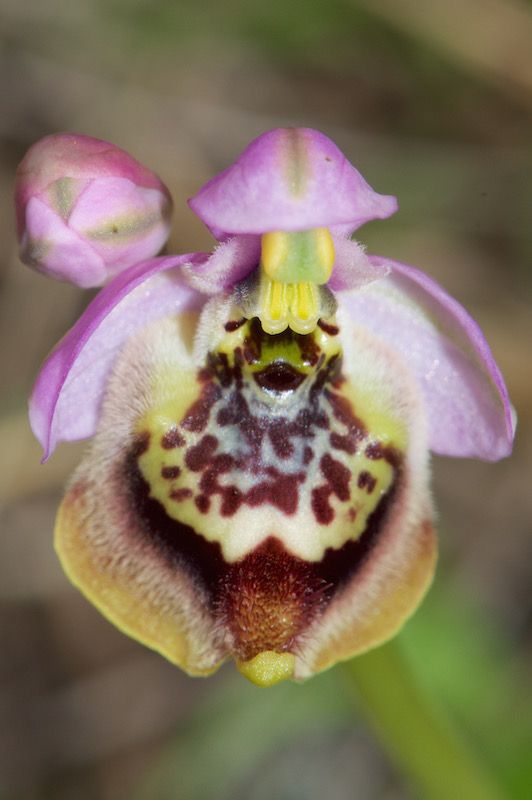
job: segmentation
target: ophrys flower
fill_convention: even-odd
[[[247,677],[266,686],[284,677],[303,678],[382,642],[395,633],[419,603],[431,580],[436,554],[428,465],[429,453],[497,459],[509,453],[513,436],[512,413],[503,380],[480,330],[464,309],[430,278],[411,267],[368,255],[350,236],[365,220],[389,216],[396,208],[395,198],[376,194],[327,137],[309,129],[279,129],[257,138],[234,164],[200,190],[190,204],[220,241],[214,253],[155,258],[122,271],[102,290],[43,366],[30,403],[32,425],[48,456],[57,442],[95,435],[91,449],[74,476],[59,513],[56,530],[57,549],[70,578],[112,621],[192,674],[209,674],[230,656]]]

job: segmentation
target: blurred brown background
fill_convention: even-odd
[[[359,236],[371,251],[423,267],[457,297],[482,325],[508,383],[520,419],[515,456],[499,464],[435,460],[435,493],[439,509],[442,555],[437,582],[427,602],[402,636],[415,668],[502,777],[511,797],[530,797],[531,701],[526,679],[531,667],[530,533],[532,437],[531,314],[532,100],[532,9],[526,0],[315,0],[290,2],[161,0],[0,0],[0,211],[0,324],[2,392],[0,398],[0,491],[2,496],[0,554],[0,797],[12,800],[63,800],[277,798],[283,800],[409,798],[417,796],[392,769],[365,726],[344,707],[333,672],[302,687],[280,687],[266,692],[249,687],[229,667],[208,682],[188,679],[158,657],[114,630],[70,587],[56,563],[51,541],[54,514],[65,480],[83,452],[83,445],[62,446],[45,467],[26,421],[26,399],[42,358],[78,316],[89,296],[76,288],[49,281],[19,264],[15,240],[11,196],[15,167],[30,143],[53,131],[81,132],[115,142],[159,173],[173,193],[176,208],[171,251],[210,249],[212,239],[184,202],[205,180],[230,163],[252,137],[273,126],[304,125],[321,129],[335,140],[377,191],[398,196],[401,210],[393,219],[364,226]]]

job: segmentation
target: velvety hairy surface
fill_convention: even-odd
[[[346,360],[340,363],[335,338],[321,332],[314,365],[307,352],[307,372],[298,386],[288,379],[291,358],[273,360],[277,371],[268,375],[261,360],[272,337],[262,334],[263,352],[248,354],[241,364],[218,358],[254,344],[252,339],[231,331],[199,371],[186,344],[193,319],[186,315],[155,323],[128,344],[116,363],[93,447],[75,477],[61,509],[56,530],[58,552],[71,579],[116,623],[193,674],[207,673],[228,656],[244,661],[265,650],[290,651],[296,656],[295,677],[304,677],[340,658],[346,658],[388,636],[414,608],[430,580],[434,560],[423,410],[410,372],[370,335],[345,322]],[[309,417],[313,389],[319,388],[320,402]],[[232,407],[238,414],[228,426],[227,413]],[[172,372],[179,376],[177,384],[166,379]],[[301,353],[310,342],[295,342]]]

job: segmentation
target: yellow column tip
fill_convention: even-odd
[[[241,674],[256,685],[263,687],[273,686],[283,680],[292,678],[294,674],[295,660],[295,656],[291,653],[286,652],[280,653],[273,651],[263,651],[250,660],[243,662],[237,662],[236,665]]]

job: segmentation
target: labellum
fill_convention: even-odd
[[[276,336],[265,332],[256,317],[247,321],[236,307],[211,335],[216,344],[198,367],[188,338],[196,322],[192,314],[154,323],[128,343],[115,368],[91,452],[77,472],[59,515],[56,533],[58,551],[69,576],[114,622],[193,674],[208,674],[230,655],[248,678],[265,686],[285,677],[302,678],[381,641],[393,633],[417,604],[432,575],[435,553],[428,493],[424,413],[407,371],[391,353],[342,315],[321,321],[312,333],[301,335],[288,328]],[[203,318],[217,317],[210,302],[203,311]]]

